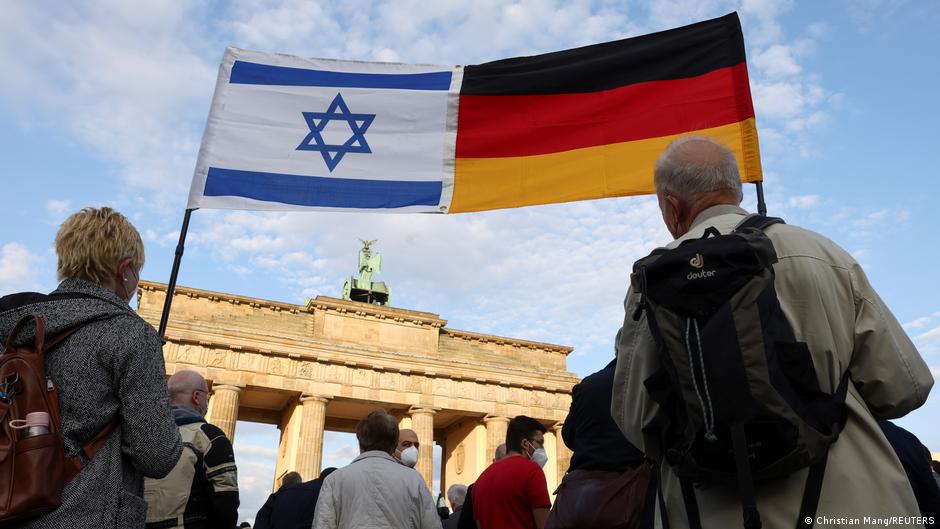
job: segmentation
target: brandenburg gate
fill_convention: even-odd
[[[569,347],[452,329],[436,314],[320,296],[299,305],[177,286],[166,336],[164,354],[168,375],[183,369],[195,369],[210,381],[212,392],[207,419],[234,438],[237,419],[277,425],[281,434],[274,479],[277,483],[287,471],[299,471],[305,480],[315,478],[321,469],[324,430],[353,432],[358,421],[374,409],[383,408],[400,418],[400,426],[415,429],[421,442],[417,469],[430,486],[432,482],[432,440],[442,447],[441,491],[453,483],[471,484],[490,463],[496,446],[504,441],[509,418],[522,414],[535,418],[547,427],[545,447],[550,459],[545,468],[549,491],[554,491],[571,458],[561,439],[561,427],[569,409],[571,389],[579,379],[565,369]],[[157,326],[166,295],[165,284],[142,281],[138,299],[140,316]]]

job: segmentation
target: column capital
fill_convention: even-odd
[[[411,406],[407,412],[412,415],[417,414],[428,414],[433,415],[441,409],[430,406]]]
[[[220,391],[232,391],[236,393],[240,393],[245,387],[245,384],[227,383],[217,383],[213,382],[211,389],[212,392]]]
[[[502,422],[507,424],[512,420],[508,417],[496,415],[490,415],[488,414],[482,418],[484,423],[495,422]]]
[[[559,431],[563,429],[564,423],[563,421],[560,421],[553,424],[552,427],[553,430]]]
[[[319,395],[305,393],[300,396],[299,403],[314,402],[328,403],[331,399],[331,397]]]

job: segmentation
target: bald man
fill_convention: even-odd
[[[172,412],[184,444],[183,453],[174,469],[163,479],[146,479],[144,496],[148,504],[147,527],[151,529],[224,528],[236,527],[239,503],[237,474],[231,442],[219,428],[205,421],[204,416],[208,408],[209,390],[206,380],[196,371],[184,370],[173,374],[168,381]]]
[[[788,370],[778,373],[781,380],[793,380],[791,394],[835,394],[848,373],[845,426],[821,464],[772,481],[755,483],[752,488],[764,527],[792,527],[806,520],[829,520],[847,513],[860,513],[875,520],[920,513],[917,503],[901,464],[875,420],[901,417],[924,403],[933,384],[932,373],[900,324],[872,287],[861,267],[849,253],[819,234],[788,224],[774,224],[764,230],[772,245],[776,260],[770,280],[781,310],[793,330],[763,335],[768,340],[767,358],[777,354]],[[703,137],[684,137],[671,142],[655,165],[654,184],[664,224],[675,240],[667,245],[668,250],[708,234],[732,232],[749,214],[739,206],[743,196],[735,155],[721,144]],[[657,425],[670,424],[668,405],[662,408],[648,389],[658,385],[664,346],[653,337],[646,314],[639,318],[640,295],[631,289],[625,300],[626,313],[618,346],[611,414],[627,439],[649,457],[660,459],[664,446]],[[714,481],[703,487],[680,480],[666,457],[660,476],[668,527],[741,527],[743,507],[737,487]],[[760,312],[755,304],[752,319],[742,318],[740,332],[759,343],[765,330],[759,320],[776,318],[769,296],[761,295]],[[767,374],[767,362],[746,368]],[[726,336],[712,327],[704,327],[712,338]],[[811,361],[807,371],[796,371],[807,356]],[[706,359],[724,343],[705,348]],[[717,367],[701,368],[703,381],[713,371]],[[909,527],[920,527],[923,522],[911,517]],[[903,261],[898,259],[897,270],[903,270]],[[711,291],[701,286],[702,297]],[[699,517],[690,507],[698,505]]]
[[[418,459],[420,447],[420,441],[415,431],[411,429],[401,429],[399,432],[399,441],[394,454],[395,459],[404,465],[412,468],[416,466]]]

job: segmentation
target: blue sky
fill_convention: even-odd
[[[141,277],[166,282],[218,65],[225,45],[330,58],[452,64],[466,64],[567,48],[669,28],[738,10],[742,17],[759,128],[769,212],[829,236],[859,259],[874,285],[917,344],[936,375],[940,373],[940,280],[936,278],[938,171],[933,160],[938,149],[940,6],[934,2],[877,1],[700,0],[661,2],[554,0],[495,1],[235,2],[98,1],[81,3],[13,1],[0,12],[0,156],[5,201],[0,214],[0,294],[27,289],[51,290],[55,284],[54,232],[65,215],[85,205],[111,205],[128,214],[145,237],[148,260]],[[669,239],[652,198],[615,199],[443,217],[430,216],[199,211],[194,214],[179,282],[183,285],[297,303],[316,295],[338,296],[344,277],[354,272],[359,238],[378,239],[385,281],[393,287],[396,306],[439,313],[451,327],[575,346],[568,368],[583,377],[610,360],[632,262]],[[243,518],[252,518],[272,479],[276,429],[240,422],[236,440],[244,487]],[[935,395],[926,406],[901,421],[935,451],[940,451],[940,406]],[[340,465],[356,454],[348,435],[329,434],[325,462]],[[753,188],[747,188],[745,205],[754,206]]]

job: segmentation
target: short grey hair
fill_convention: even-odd
[[[449,487],[447,491],[447,496],[452,505],[462,505],[465,501],[466,496],[468,487],[462,484],[454,484]]]
[[[654,183],[657,195],[667,194],[675,197],[687,205],[695,204],[707,193],[718,191],[735,191],[739,202],[742,198],[742,188],[736,159],[733,153],[726,147],[707,137],[692,135],[676,139],[665,148],[656,163],[654,175]]]

